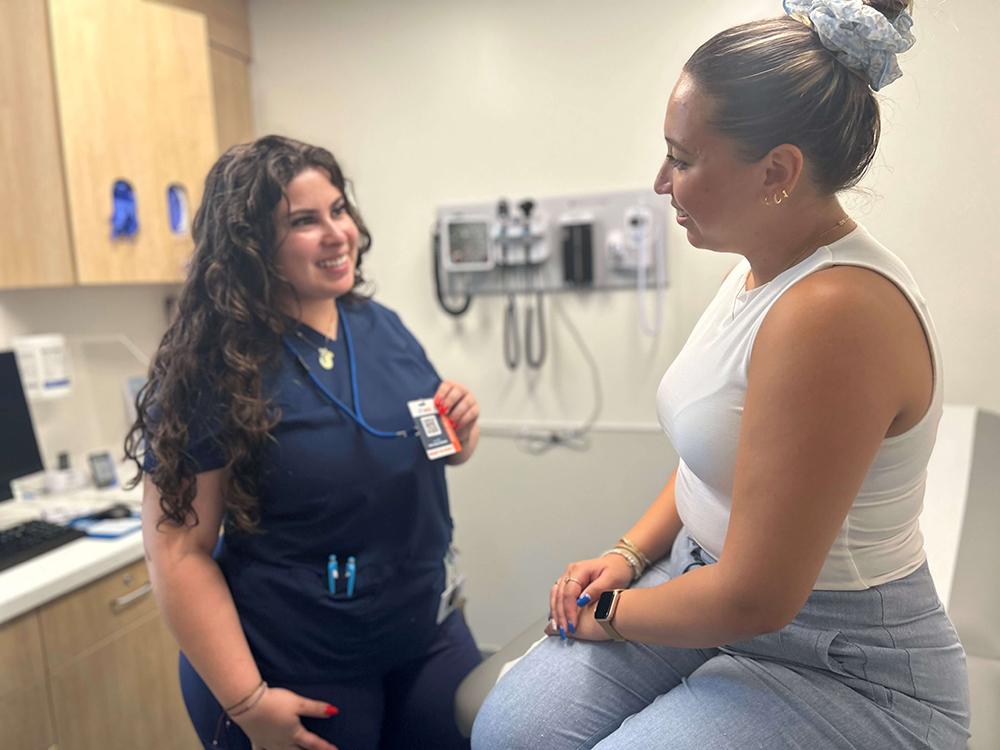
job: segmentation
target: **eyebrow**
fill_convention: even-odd
[[[290,209],[287,214],[289,218],[301,214],[305,215],[315,213],[317,209],[309,208],[298,208],[296,209]],[[342,196],[330,205],[331,208],[341,205],[346,205],[346,198]]]
[[[689,154],[694,154],[695,152],[674,140],[668,137],[664,137],[667,144],[676,148]]]

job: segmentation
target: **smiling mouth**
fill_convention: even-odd
[[[349,260],[349,253],[346,252],[331,258],[319,261],[316,265],[320,268],[325,269],[337,269],[345,267]]]

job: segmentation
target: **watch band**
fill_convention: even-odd
[[[603,592],[602,597],[608,593],[611,593],[611,600],[606,617],[602,618],[597,618],[597,612],[595,609],[595,619],[605,632],[611,639],[619,642],[623,642],[627,640],[613,625],[613,619],[616,613],[621,593],[626,589],[616,589],[609,592]]]
[[[623,642],[627,640],[620,632],[615,629],[612,623],[607,620],[597,620],[607,635],[614,641]]]

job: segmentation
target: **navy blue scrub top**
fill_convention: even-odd
[[[429,461],[417,437],[389,439],[372,437],[332,404],[305,375],[298,364],[284,348],[276,369],[264,375],[264,391],[282,414],[260,464],[260,534],[245,534],[227,522],[217,559],[230,588],[253,654],[264,678],[275,683],[325,682],[383,671],[423,654],[431,641],[445,576],[443,562],[452,534],[443,461]],[[413,427],[407,401],[433,397],[441,380],[420,345],[394,312],[372,301],[340,305],[353,337],[361,410],[367,422],[377,430],[394,431]],[[287,340],[314,373],[344,404],[354,407],[343,323],[336,339],[328,344],[336,356],[331,372],[319,367],[316,348],[326,343],[324,336],[302,324]],[[206,436],[191,447],[199,472],[221,467],[225,462],[214,440]],[[327,560],[332,553],[338,555],[340,578],[335,594],[327,590]],[[347,596],[345,573],[347,557],[357,557],[355,596]]]

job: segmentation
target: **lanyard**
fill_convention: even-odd
[[[417,432],[413,429],[407,430],[384,431],[373,428],[365,419],[361,410],[359,391],[356,374],[354,349],[348,321],[344,314],[339,302],[337,302],[338,318],[344,332],[347,351],[353,401],[355,409],[351,408],[333,394],[316,376],[299,353],[294,350],[287,338],[283,337],[282,342],[285,348],[296,361],[320,393],[364,430],[375,437],[391,439],[415,436]]]

